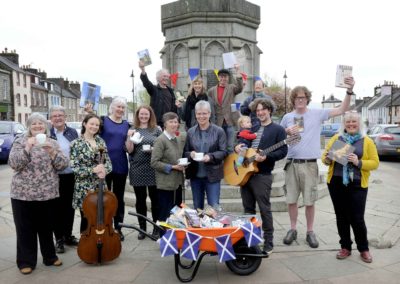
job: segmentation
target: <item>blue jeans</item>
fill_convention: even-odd
[[[228,126],[228,125],[224,123],[222,126],[223,129],[226,135],[227,145],[227,150],[229,154],[232,153],[233,153],[233,148],[235,135],[235,131],[234,126]]]
[[[206,192],[207,198],[207,202],[210,206],[214,206],[219,204],[220,190],[220,181],[212,183],[208,181],[207,177],[203,178],[195,178],[191,179],[191,186],[193,198],[193,203],[194,209],[201,208],[199,209],[204,209],[204,197]]]

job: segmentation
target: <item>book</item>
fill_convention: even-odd
[[[351,87],[347,84],[345,84],[344,79],[344,78],[353,76],[352,75],[352,66],[342,65],[337,65],[336,75],[336,79],[335,86],[338,87],[342,88],[346,88]]]
[[[304,132],[304,117],[302,116],[298,117],[294,117],[294,124],[298,126],[298,131],[300,132]]]
[[[97,111],[100,97],[100,86],[91,83],[85,82],[82,83],[82,88],[80,102],[80,107],[84,107],[88,104],[91,104],[93,110]]]
[[[148,49],[147,49],[140,51],[137,53],[140,61],[143,61],[145,66],[147,66],[151,64],[152,64],[151,58],[149,53]]]
[[[347,165],[348,161],[348,155],[354,152],[355,148],[349,144],[346,143],[340,140],[336,140],[332,146],[328,153],[328,158],[339,163],[343,165]]]
[[[227,52],[229,53],[224,53],[222,54],[223,58],[224,68],[227,69],[233,68],[236,63],[237,65],[237,60],[235,54],[232,52]]]

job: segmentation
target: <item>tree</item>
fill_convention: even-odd
[[[270,77],[269,82],[270,82],[268,86],[264,89],[267,94],[271,96],[276,105],[277,108],[274,114],[274,116],[282,117],[285,113],[285,92],[284,85],[280,83],[276,80]],[[287,95],[286,106],[287,112],[291,111],[292,108],[289,100],[290,88],[286,87],[286,97]]]

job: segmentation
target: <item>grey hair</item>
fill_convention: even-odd
[[[162,69],[158,71],[157,70],[156,77],[157,82],[160,82],[161,77],[163,73],[168,73],[170,72],[166,69]]]
[[[33,122],[38,121],[44,123],[46,131],[45,129],[45,132],[46,136],[49,136],[50,132],[49,131],[49,124],[47,120],[42,114],[35,112],[31,114],[26,122],[27,131],[25,135],[25,136],[30,137],[32,137],[31,128]]]
[[[362,120],[361,114],[355,111],[348,111],[343,114],[342,119],[341,126],[339,132],[338,132],[340,136],[342,136],[346,133],[345,128],[345,122],[350,119],[358,119],[359,129],[358,133],[363,137],[366,135],[365,128],[364,124]]]
[[[52,105],[54,106],[50,107],[49,111],[50,117],[52,113],[56,111],[60,111],[64,113],[65,114],[66,112],[65,107],[64,107],[60,105]]]
[[[197,102],[195,106],[195,112],[196,112],[200,109],[207,109],[211,114],[211,107],[209,102],[204,100],[201,100]]]
[[[127,106],[126,99],[123,97],[118,96],[118,97],[113,98],[113,99],[109,107],[109,114],[113,114],[114,110],[116,106],[121,104],[122,105],[126,108]]]

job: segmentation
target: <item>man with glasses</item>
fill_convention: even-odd
[[[78,240],[72,233],[75,211],[72,206],[72,199],[74,190],[75,178],[71,168],[67,167],[66,169],[59,173],[59,192],[60,196],[57,200],[56,212],[54,212],[55,227],[54,232],[56,240],[56,253],[64,253],[65,249],[64,245],[74,246],[78,245]],[[76,130],[67,126],[66,123],[66,117],[65,108],[61,106],[52,106],[49,112],[52,126],[50,132],[51,137],[58,142],[62,151],[66,157],[70,157],[70,145],[72,141],[78,138],[78,134]]]
[[[272,182],[273,180],[271,173],[274,168],[275,162],[284,158],[287,153],[287,146],[285,145],[265,155],[258,153],[254,156],[259,170],[256,174],[252,175],[245,185],[240,188],[243,206],[245,214],[256,214],[256,201],[259,208],[262,221],[263,236],[264,240],[263,253],[270,255],[273,250],[273,234],[274,230],[270,199]],[[251,107],[251,111],[255,112],[260,122],[253,130],[257,137],[252,141],[243,139],[235,148],[235,152],[240,153],[242,146],[259,150],[263,150],[284,140],[286,137],[285,129],[278,124],[272,122],[271,118],[274,107],[270,100],[263,98],[257,98]]]
[[[301,134],[301,139],[300,143],[290,146],[288,151],[287,162],[285,166],[285,191],[291,227],[287,234],[283,240],[284,244],[289,245],[297,238],[298,199],[301,191],[303,198],[307,226],[306,241],[311,248],[317,248],[319,243],[313,230],[314,223],[315,209],[314,205],[317,198],[317,186],[319,178],[317,160],[321,155],[320,134],[321,124],[330,118],[343,114],[349,107],[351,95],[353,94],[354,81],[352,77],[346,77],[345,82],[348,86],[345,98],[339,107],[331,109],[324,109],[308,108],[311,98],[311,93],[305,86],[298,86],[293,89],[290,95],[290,100],[293,107],[293,111],[285,115],[280,123],[285,129],[288,135]]]

